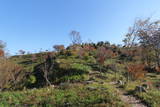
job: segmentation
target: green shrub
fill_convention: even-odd
[[[36,83],[36,77],[34,75],[30,75],[28,79],[27,80],[27,85],[31,85],[35,83]]]
[[[91,71],[91,67],[81,64],[75,63],[72,65],[71,64],[71,69],[74,69],[78,71],[88,72]]]

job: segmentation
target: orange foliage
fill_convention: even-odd
[[[4,52],[1,48],[0,51],[0,57],[4,57]]]
[[[118,53],[116,52],[112,54],[112,57],[117,57],[118,55]]]
[[[146,71],[145,70],[145,66],[142,64],[135,64],[133,65],[128,65],[127,68],[129,73],[131,74],[132,78],[136,79],[140,79],[144,78]]]

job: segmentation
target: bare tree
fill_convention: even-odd
[[[71,41],[73,45],[81,44],[82,42],[82,41],[81,37],[80,32],[78,32],[74,30],[72,32],[71,30],[70,37]]]
[[[43,74],[45,75],[43,75],[46,81],[47,85],[50,85],[51,87],[51,83],[49,79],[49,74],[50,76],[51,71],[53,68],[53,59],[54,59],[52,55],[52,53],[47,53],[46,57],[45,55],[45,60],[43,68]]]
[[[125,39],[124,40],[125,46],[130,50],[134,47],[132,46],[137,46],[135,45],[141,46],[142,52],[142,57],[145,61],[148,64],[146,65],[150,65],[151,61],[152,60],[154,59],[151,57],[155,56],[154,60],[155,59],[157,59],[157,61],[156,61],[158,66],[160,66],[160,51],[159,53],[160,48],[159,46],[160,40],[159,33],[160,35],[159,31],[160,27],[159,19],[158,21],[151,21],[151,18],[148,18],[143,20],[142,19],[136,20],[133,26],[129,29],[129,33],[127,34]]]
[[[155,52],[155,55],[156,59],[155,57],[157,64],[157,66],[160,67],[160,30],[158,30],[151,36],[150,41],[151,45],[152,45]]]
[[[156,60],[155,62],[156,62],[159,67],[160,65],[160,45],[159,47],[160,43],[160,32],[159,27],[160,29],[160,25],[159,21],[149,21],[151,20],[147,21],[145,22],[147,23],[143,24],[143,29],[139,30],[139,33],[138,31],[139,36],[140,44],[146,52],[143,51],[143,54],[147,54],[146,57],[146,59],[149,66],[150,64],[152,59],[153,61]],[[155,58],[152,57],[154,56]]]

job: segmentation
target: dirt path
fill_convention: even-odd
[[[120,92],[120,97],[122,101],[130,105],[132,106],[130,107],[148,107],[146,105],[142,103],[142,101],[131,95],[127,95],[126,93],[122,92]]]
[[[149,107],[147,106],[139,99],[138,99],[135,97],[131,95],[129,95],[125,92],[124,92],[121,90],[117,88],[117,92],[118,92],[120,97],[122,101],[132,107]],[[114,82],[109,83],[116,86],[116,83]]]
[[[110,84],[114,86],[117,90],[117,92],[119,95],[122,101],[126,104],[127,104],[128,107],[149,107],[147,106],[139,99],[138,99],[132,95],[128,95],[127,92],[124,91],[118,88],[117,87],[117,83],[115,82],[110,82]],[[89,74],[91,77],[96,77],[94,76],[100,73],[97,71],[95,71]]]

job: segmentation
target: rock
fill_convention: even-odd
[[[118,80],[117,83],[118,85],[122,85],[123,84],[121,80]]]
[[[70,107],[72,105],[70,103],[66,102],[64,104],[65,107]]]
[[[143,84],[140,86],[136,86],[135,91],[138,92],[147,92],[148,88],[149,90],[149,85],[147,84]]]
[[[69,85],[69,83],[60,83],[59,86],[62,86]]]
[[[55,85],[52,85],[49,87],[54,88],[55,88]]]
[[[93,91],[97,90],[97,88],[88,86],[87,89],[91,91]]]
[[[142,86],[136,86],[135,90],[133,91],[138,92],[147,92],[147,90]]]
[[[118,85],[124,85],[125,83],[123,81],[119,80],[117,82]]]
[[[67,83],[60,83],[59,87],[62,89],[65,89],[70,87],[70,84],[66,82]]]
[[[31,90],[36,90],[38,88],[34,88]]]
[[[149,86],[146,84],[142,84],[142,87],[146,88],[144,89],[149,89]]]
[[[92,81],[84,81],[84,84],[92,84],[94,82]]]

